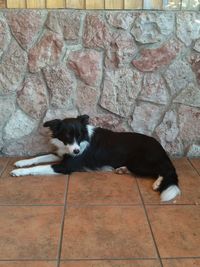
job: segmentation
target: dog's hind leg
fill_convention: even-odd
[[[61,160],[61,158],[53,154],[46,154],[48,155],[44,155],[36,157],[30,159],[20,160],[16,162],[15,162],[14,166],[19,167],[27,167],[29,166],[38,164],[43,163],[56,162]]]
[[[161,183],[163,179],[162,175],[161,177],[160,175],[154,183],[153,183],[152,187],[154,191],[158,191]]]

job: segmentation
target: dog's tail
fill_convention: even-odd
[[[160,198],[161,196],[161,201],[169,201],[173,199],[177,196],[181,194],[181,191],[178,185],[178,177],[176,173],[176,171],[171,161],[168,161],[165,165],[162,170],[161,176],[162,176],[161,182],[159,186],[158,191],[161,193]]]

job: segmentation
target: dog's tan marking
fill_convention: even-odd
[[[162,175],[161,177],[160,175],[154,183],[153,183],[152,187],[154,191],[157,191],[158,190],[163,179]]]
[[[123,167],[116,168],[115,171],[116,174],[130,174],[131,173],[127,168],[126,166],[121,166]]]

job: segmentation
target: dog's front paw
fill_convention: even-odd
[[[11,176],[15,176],[16,177],[25,175],[27,174],[25,174],[23,169],[15,169],[11,171],[10,174]]]
[[[30,166],[30,161],[28,160],[20,160],[16,162],[15,161],[14,166],[19,168],[27,166]]]

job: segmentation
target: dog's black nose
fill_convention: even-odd
[[[79,154],[80,150],[78,149],[74,149],[73,152],[75,154]]]

